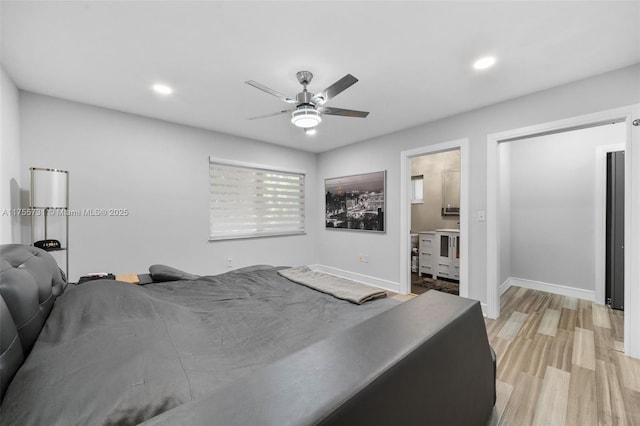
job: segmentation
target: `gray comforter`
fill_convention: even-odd
[[[278,275],[278,268],[259,266],[190,281],[179,281],[140,286],[104,280],[87,283],[70,290],[58,299],[32,351],[12,382],[2,403],[0,417],[2,425],[136,424],[190,400],[196,399],[231,382],[236,379],[342,329],[349,327],[396,305],[397,301],[388,298],[356,305],[294,283]]]

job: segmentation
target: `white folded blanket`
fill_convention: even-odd
[[[365,284],[328,274],[311,270],[309,267],[302,266],[278,271],[280,275],[290,280],[324,293],[329,294],[337,298],[349,301],[358,304],[362,304],[370,300],[387,296],[385,291]]]

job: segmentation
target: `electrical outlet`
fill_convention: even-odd
[[[486,212],[484,211],[477,211],[477,219],[479,222],[483,222],[486,221]]]
[[[233,267],[233,260],[230,256],[228,259],[227,257],[227,261],[226,266],[229,268]]]
[[[364,258],[365,256],[361,254],[359,256],[359,262],[362,262],[360,263],[364,262]]]
[[[364,255],[363,258],[365,263],[369,263],[369,255]]]

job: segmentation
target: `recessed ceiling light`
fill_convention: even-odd
[[[165,95],[169,95],[173,93],[173,89],[167,85],[161,84],[157,83],[159,84],[154,84],[152,87],[155,92],[159,94]]]
[[[497,58],[490,56],[487,57],[484,57],[479,59],[474,62],[473,67],[476,70],[481,70],[486,69],[492,67],[495,63]]]

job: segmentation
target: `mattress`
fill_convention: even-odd
[[[27,359],[10,384],[0,410],[3,425],[136,424],[186,402],[197,399],[288,355],[390,308],[400,302],[389,298],[378,299],[359,306],[292,282],[278,275],[278,267],[254,266],[219,275],[190,280],[151,284],[143,287],[115,281],[100,280],[87,283],[67,291],[57,299],[47,322]]]

